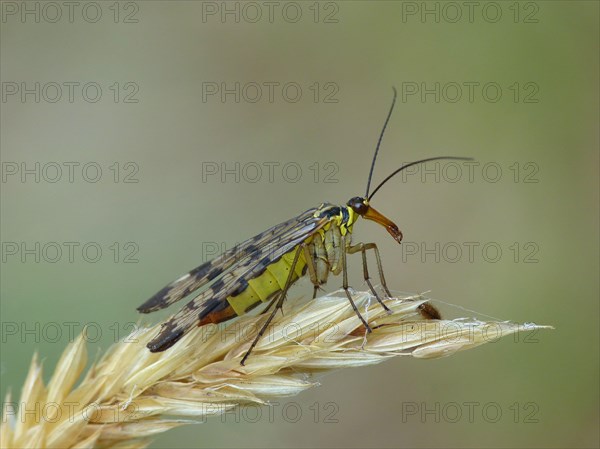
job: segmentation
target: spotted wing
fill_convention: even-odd
[[[276,241],[281,242],[281,237],[309,222],[317,208],[312,208],[294,218],[281,223],[239,244],[213,259],[204,263],[163,288],[139,307],[136,309],[142,313],[148,313],[165,308],[190,294],[220,276],[237,263],[243,262],[247,259],[255,258],[256,254],[260,254],[264,247]]]
[[[252,279],[261,274],[271,263],[275,262],[321,228],[330,220],[326,217],[314,217],[315,208],[292,220],[286,222],[279,232],[264,245],[248,257],[231,266],[229,270],[221,275],[213,284],[190,301],[183,308],[164,323],[160,332],[148,345],[152,352],[159,352],[168,348],[178,341],[184,334],[196,325],[208,313],[220,304],[224,304],[227,297],[243,292],[248,285],[248,280]]]

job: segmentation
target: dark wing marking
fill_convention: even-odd
[[[236,265],[206,290],[202,292],[189,302],[178,312],[163,324],[159,333],[147,346],[153,352],[160,352],[172,346],[188,331],[220,304],[226,303],[226,297],[242,292],[247,285],[247,281],[261,274],[268,265],[276,261],[321,228],[329,221],[329,217],[320,217],[314,218],[314,210],[310,216],[300,216],[293,220],[292,226],[287,226],[286,230],[265,245],[251,257]]]
[[[136,309],[142,313],[148,313],[165,308],[190,294],[221,275],[235,264],[252,257],[265,246],[287,232],[310,219],[318,209],[314,208],[308,210],[296,217],[279,224],[257,235],[230,249],[219,256],[199,266],[166,286]]]

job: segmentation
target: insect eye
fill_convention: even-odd
[[[369,206],[365,203],[364,199],[360,197],[354,197],[348,201],[347,205],[353,209],[356,213],[360,215],[364,215],[368,210]]]

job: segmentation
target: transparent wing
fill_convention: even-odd
[[[208,314],[225,301],[227,297],[243,292],[248,287],[248,281],[260,275],[271,263],[275,262],[321,228],[330,220],[326,217],[314,218],[314,208],[311,214],[306,213],[283,224],[285,229],[255,251],[251,255],[236,263],[209,287],[189,302],[179,311],[164,323],[159,333],[148,345],[151,351],[158,352],[169,348]]]
[[[262,254],[265,246],[273,246],[275,242],[281,243],[297,230],[305,227],[310,228],[309,224],[317,208],[308,210],[296,217],[281,223],[239,244],[213,259],[204,263],[166,286],[137,308],[140,313],[148,313],[165,308],[183,298],[217,278],[236,265],[253,258],[258,254]]]

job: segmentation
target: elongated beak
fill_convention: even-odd
[[[401,232],[396,224],[373,208],[369,206],[368,210],[363,216],[364,218],[375,221],[377,223],[385,227],[388,232],[398,243],[401,243],[403,236]]]

